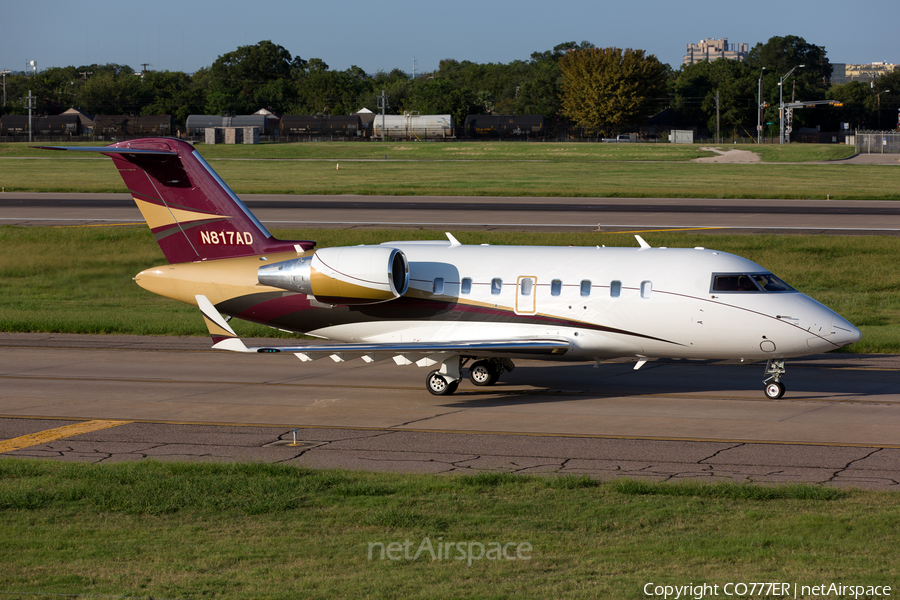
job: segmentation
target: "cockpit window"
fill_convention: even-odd
[[[787,292],[794,291],[794,289],[771,273],[761,273],[759,274],[753,274],[752,276],[758,285],[766,292]]]
[[[793,288],[772,274],[768,273],[731,273],[727,274],[713,274],[711,292],[730,293],[792,292]]]

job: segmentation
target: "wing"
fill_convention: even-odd
[[[501,339],[470,341],[343,344],[328,344],[318,345],[247,347],[204,295],[197,295],[196,299],[214,343],[212,348],[249,353],[293,353],[304,362],[328,357],[337,362],[358,358],[370,363],[392,358],[397,365],[431,366],[442,362],[450,355],[489,357],[507,357],[511,355],[527,355],[544,356],[565,354],[571,347],[570,341],[564,339],[542,338]]]

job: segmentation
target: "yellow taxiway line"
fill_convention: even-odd
[[[9,452],[42,444],[61,439],[130,423],[131,421],[92,420],[73,424],[5,440],[0,442],[0,453]]]

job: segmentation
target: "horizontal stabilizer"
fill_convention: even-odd
[[[70,147],[62,146],[36,146],[35,149],[73,151],[90,152],[101,152],[105,154],[131,154],[136,155],[140,154],[147,155],[170,155],[177,156],[177,152],[169,150],[149,149],[119,148],[108,146],[99,147],[81,146],[74,146]]]

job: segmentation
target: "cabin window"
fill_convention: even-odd
[[[795,291],[792,287],[770,273],[729,273],[725,274],[713,274],[711,292],[728,293],[748,293],[771,292],[791,292]]]
[[[461,282],[460,293],[467,295],[471,293],[472,282],[471,278],[463,278]]]
[[[491,282],[491,295],[499,295],[502,290],[502,279],[498,278],[494,278]]]
[[[585,297],[590,296],[591,292],[591,280],[582,280],[580,284],[580,296]]]
[[[443,294],[444,288],[444,278],[435,278],[433,284],[433,293],[437,295]]]
[[[612,281],[610,285],[610,297],[620,297],[621,293],[621,287],[622,289],[621,281]]]
[[[561,293],[562,284],[561,280],[555,279],[557,280],[552,280],[551,285],[551,296],[559,296]]]
[[[534,283],[534,279],[530,278],[523,278],[520,282],[520,294],[523,296],[530,296],[532,293]]]
[[[641,297],[646,299],[651,297],[652,290],[652,282],[648,281],[642,281],[641,284]]]

